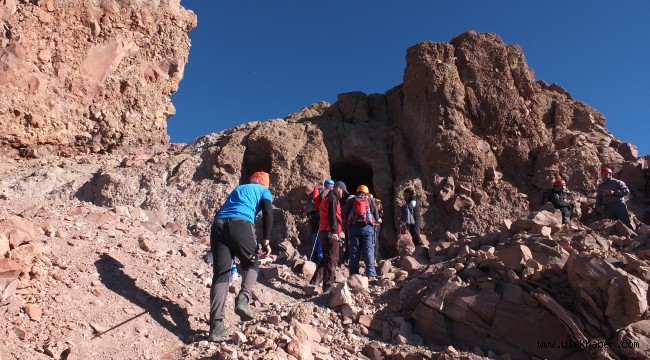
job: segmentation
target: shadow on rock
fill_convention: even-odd
[[[152,295],[137,286],[135,280],[123,272],[124,266],[117,260],[107,254],[102,254],[99,259],[95,263],[99,276],[100,281],[109,289],[128,300],[135,305],[140,307],[163,327],[172,333],[184,342],[198,332],[192,330],[189,323],[187,310],[175,303]],[[102,333],[108,332],[127,322],[127,320]]]

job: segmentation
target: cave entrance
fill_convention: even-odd
[[[375,194],[373,183],[373,170],[370,164],[356,157],[347,158],[345,159],[330,163],[330,173],[334,181],[343,181],[346,185],[350,194],[356,194],[356,190],[359,185],[366,185],[372,194]]]
[[[251,144],[249,143],[244,153],[241,173],[240,184],[247,184],[251,175],[258,171],[263,171],[272,174],[272,161],[270,152],[268,150],[271,146],[267,144]]]

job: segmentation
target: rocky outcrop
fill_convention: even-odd
[[[373,342],[358,343],[356,333],[400,345],[444,344],[446,355],[455,356],[455,347],[506,359],[551,358],[582,358],[588,355],[581,345],[568,347],[561,344],[619,344],[619,348],[591,348],[589,354],[597,358],[643,358],[648,350],[648,283],[650,279],[650,228],[642,225],[635,234],[619,222],[599,219],[593,211],[594,190],[603,164],[613,168],[632,188],[631,210],[638,210],[648,196],[648,158],[640,158],[632,145],[620,142],[605,130],[602,114],[575,100],[558,86],[536,82],[518,47],[505,45],[496,35],[468,32],[444,44],[422,43],[408,49],[404,83],[382,94],[347,93],[339,95],[336,104],[318,103],[281,119],[246,124],[200,138],[190,144],[144,149],[125,145],[165,143],[164,133],[152,131],[143,136],[109,121],[93,126],[92,136],[65,140],[84,126],[71,120],[64,132],[39,133],[20,130],[21,122],[4,122],[6,145],[42,159],[18,159],[12,151],[2,153],[0,198],[11,206],[0,208],[0,308],[12,321],[5,327],[7,350],[23,339],[38,345],[37,350],[56,358],[75,354],[93,354],[95,343],[84,341],[77,349],[58,328],[42,331],[41,322],[60,323],[61,314],[73,314],[63,329],[84,329],[74,334],[76,339],[105,334],[126,315],[136,316],[131,304],[144,307],[157,324],[153,337],[167,344],[206,324],[205,319],[185,313],[185,304],[199,304],[193,294],[205,294],[211,273],[201,254],[206,253],[210,220],[229,192],[256,170],[270,171],[275,210],[273,237],[276,264],[263,269],[259,278],[288,295],[317,295],[319,288],[306,282],[315,265],[304,259],[309,229],[304,207],[313,184],[329,177],[346,182],[351,190],[364,183],[383,201],[385,212],[380,238],[382,256],[388,259],[379,264],[381,278],[370,282],[338,272],[334,296],[319,299],[321,307],[275,304],[270,288],[254,293],[254,306],[273,312],[254,330],[234,334],[230,345],[219,346],[220,357],[236,357],[237,349],[306,358],[330,353],[335,359],[362,352],[371,358],[407,358]],[[134,68],[121,66],[137,63],[125,41],[115,42],[102,35],[122,31],[101,25],[111,21],[108,2],[102,2],[102,19],[71,29],[105,41],[89,48],[77,61],[79,74],[64,73],[74,86],[60,90],[67,106],[74,107],[73,89],[80,85],[89,97],[88,109],[122,103],[106,91],[124,73],[128,95]],[[414,247],[409,235],[397,235],[400,195],[406,187],[413,187],[422,202],[424,245]],[[540,204],[540,192],[559,176],[566,178],[581,221],[562,226],[559,211]],[[15,64],[29,52],[9,31],[3,57],[2,86],[17,86],[27,67]],[[0,16],[8,21],[36,21],[40,12],[58,14],[55,3],[38,1],[36,6],[6,1],[0,5]],[[215,355],[218,347],[200,341],[186,348],[188,359]],[[71,313],[68,289],[84,290],[80,301],[97,307]],[[174,5],[152,1],[132,6],[143,11],[149,6],[165,21]],[[129,319],[129,333],[113,331],[117,337],[150,335]],[[5,101],[12,106],[49,104],[18,96]],[[50,151],[71,155],[78,151],[103,151],[107,153],[57,157]],[[132,279],[112,254],[131,264],[125,268],[146,281]],[[121,349],[101,349],[100,357],[120,357]],[[104,299],[110,300],[111,323],[104,319]],[[131,11],[130,27],[147,22]],[[137,346],[139,357],[151,357],[145,345]],[[158,72],[142,71],[146,79],[155,79]],[[342,317],[319,309],[333,306]],[[71,11],[88,7],[67,2]],[[192,15],[178,23],[192,27]],[[174,83],[163,76],[157,86]],[[321,327],[316,337],[309,324]],[[88,324],[89,315],[103,314]],[[23,110],[2,113],[19,116]],[[128,104],[141,107],[143,99]]]
[[[271,172],[271,188],[278,214],[278,237],[287,236],[296,248],[309,232],[304,212],[307,195],[315,183],[329,177],[345,181],[352,190],[361,184],[368,185],[373,193],[383,201],[385,212],[380,240],[383,254],[396,254],[397,215],[403,189],[412,186],[421,200],[425,226],[423,232],[428,239],[438,240],[446,231],[476,234],[498,230],[505,220],[515,219],[539,207],[541,193],[559,176],[566,179],[583,220],[594,221],[593,200],[601,166],[612,167],[620,178],[627,182],[632,190],[631,209],[639,210],[647,197],[647,159],[639,157],[634,146],[617,140],[604,127],[605,119],[600,113],[573,98],[558,86],[535,81],[519,47],[506,45],[496,35],[467,32],[447,43],[422,43],[408,49],[404,83],[383,94],[367,95],[359,92],[340,94],[335,104],[317,103],[283,119],[250,123],[200,138],[161,161],[148,161],[136,169],[104,169],[83,189],[84,199],[106,205],[118,204],[176,209],[181,223],[206,230],[210,215],[224,195],[256,170]],[[529,219],[513,226],[535,227],[540,232],[557,231],[557,224],[539,224],[540,219]],[[203,194],[190,200],[186,194]]]
[[[124,2],[112,0],[99,2],[78,1],[21,1],[9,0],[0,3],[0,141],[5,150],[17,150],[27,156],[43,156],[49,154],[71,155],[81,152],[99,152],[121,147],[167,145],[166,120],[176,112],[169,98],[178,88],[188,56],[190,44],[187,34],[196,24],[196,15],[181,7],[178,0]]]

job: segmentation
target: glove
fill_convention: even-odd
[[[269,240],[264,240],[262,246],[261,245],[263,252],[260,253],[260,256],[265,257],[267,257],[271,255],[271,249],[269,244]]]

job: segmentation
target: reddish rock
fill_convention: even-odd
[[[23,309],[30,319],[36,321],[40,321],[43,314],[43,310],[38,306],[33,304],[26,304],[23,308]]]
[[[358,320],[359,324],[360,324],[368,328],[378,332],[382,330],[383,322],[382,320],[378,318],[371,315],[361,314],[363,315],[360,315]]]

